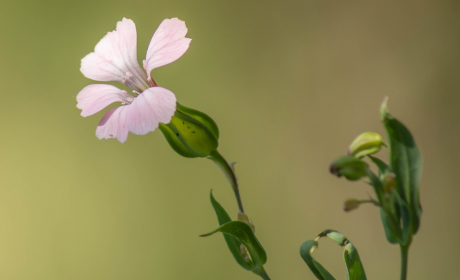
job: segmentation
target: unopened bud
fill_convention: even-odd
[[[240,247],[240,252],[242,256],[247,263],[250,263],[250,260],[248,252],[245,246],[246,245],[241,244]]]
[[[349,212],[350,211],[358,208],[360,204],[360,201],[355,199],[349,199],[344,202],[344,208],[343,208],[345,212]]]
[[[249,219],[247,215],[241,211],[238,211],[238,213],[237,217],[238,221],[243,222],[249,224]]]
[[[194,157],[206,157],[218,148],[218,142],[219,134],[217,126],[211,118],[205,114],[196,110],[189,108],[177,103],[176,111],[170,123],[166,124],[160,124],[160,128],[171,147],[179,154],[185,157],[193,158]]]
[[[378,152],[384,143],[381,135],[377,133],[371,132],[366,132],[358,136],[352,143],[349,148],[348,153],[350,155],[360,158],[364,156],[373,154]]]
[[[344,176],[347,180],[357,180],[367,175],[367,171],[368,167],[367,163],[364,162],[352,156],[342,156],[331,163],[330,168],[331,173],[338,177]]]
[[[396,176],[394,173],[390,172],[390,173],[384,175],[383,182],[383,187],[385,192],[388,193],[392,192],[395,186],[395,180]]]
[[[246,214],[240,211],[239,210],[237,218],[239,220],[237,221],[243,222],[249,225],[253,232],[255,232],[255,227],[251,220],[249,218]]]

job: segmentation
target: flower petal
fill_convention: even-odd
[[[137,58],[137,36],[135,24],[132,20],[124,18],[117,25],[116,30],[111,32],[104,36],[96,46],[94,51],[82,59],[81,64],[81,72],[88,78],[99,81],[116,81],[124,83],[129,79],[138,87],[134,89],[141,91],[148,87],[146,74],[142,70],[139,65]]]
[[[159,123],[164,123],[166,124],[170,122],[176,108],[176,98],[174,94],[167,89],[160,87],[153,87],[146,90],[141,94],[128,106],[128,110],[126,116],[126,123],[129,131],[135,134],[142,135],[155,130],[159,125]]]
[[[77,108],[82,109],[81,115],[84,117],[92,115],[98,112],[106,107],[112,103],[117,102],[131,103],[133,101],[134,97],[123,90],[121,90],[116,87],[110,85],[100,84],[95,84],[84,87],[77,96]]]
[[[185,37],[187,30],[185,22],[173,17],[172,19],[164,19],[154,34],[151,40],[147,51],[146,58],[143,63],[144,68],[147,72],[149,77],[152,70],[170,63],[180,58],[187,50],[190,44],[191,39]]]
[[[126,124],[126,115],[129,105],[123,106],[115,108],[107,112],[100,121],[96,130],[96,136],[100,139],[105,139],[116,138],[122,143],[126,142],[128,135],[128,130]]]

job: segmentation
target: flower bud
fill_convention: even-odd
[[[253,232],[255,232],[255,227],[251,220],[249,218],[246,214],[240,211],[238,211],[238,213],[237,217],[238,221],[243,222],[249,225]]]
[[[243,258],[245,261],[245,262],[249,263],[251,262],[246,246],[244,244],[240,244],[240,253]]]
[[[357,180],[367,175],[367,171],[368,167],[367,163],[364,162],[352,156],[342,156],[331,163],[330,168],[330,172],[334,175],[338,177],[344,176],[347,179],[352,181]]]
[[[350,155],[360,158],[364,156],[373,154],[379,151],[381,146],[385,144],[383,141],[382,136],[377,133],[371,132],[366,132],[358,136],[352,143],[349,148],[348,153]]]
[[[382,181],[384,191],[386,192],[384,193],[389,193],[394,189],[395,185],[395,180],[396,176],[394,173],[390,172],[386,174],[385,174]]]
[[[177,103],[176,111],[171,121],[167,124],[160,124],[160,129],[170,145],[177,153],[185,157],[191,158],[198,157],[205,157],[217,149],[219,134],[217,125],[210,117],[203,113],[193,109],[184,106]]]
[[[344,208],[343,208],[345,212],[349,212],[350,211],[358,208],[360,204],[360,201],[355,199],[349,199],[344,202]]]

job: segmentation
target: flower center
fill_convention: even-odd
[[[135,92],[142,92],[149,87],[149,82],[148,84],[147,78],[143,72],[139,73],[127,71],[123,77],[122,75],[122,82]]]

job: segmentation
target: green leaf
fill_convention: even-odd
[[[367,280],[357,249],[354,246],[347,238],[337,231],[331,230],[325,230],[314,240],[310,240],[303,243],[300,250],[300,253],[302,257],[316,277],[321,280],[335,280],[335,278],[319,263],[311,256],[314,250],[318,245],[317,240],[324,236],[328,237],[344,248],[344,259],[347,269],[347,280]]]
[[[247,262],[242,255],[240,250],[241,242],[235,237],[226,233],[223,234],[223,235],[229,249],[237,263],[245,269],[251,271],[255,268],[252,262]],[[227,213],[220,203],[216,201],[213,195],[211,189],[210,196],[211,203],[215,211],[220,226],[227,223],[232,221]]]
[[[212,235],[218,232],[230,235],[236,238],[240,242],[244,244],[247,249],[252,260],[254,266],[252,270],[255,274],[261,275],[264,271],[263,266],[267,260],[267,256],[265,251],[253,232],[249,225],[243,222],[237,221],[233,221],[224,224],[217,229],[209,233],[201,235],[200,237],[204,237]]]
[[[375,157],[369,155],[368,157],[369,157],[374,164],[378,167],[379,171],[379,175],[385,174],[389,172],[389,167],[386,163],[379,159]]]
[[[408,207],[401,207],[400,209],[403,225],[410,224],[410,227],[403,226],[415,234],[419,227],[421,215],[422,211],[419,198],[419,185],[422,167],[422,161],[420,153],[414,140],[410,132],[404,125],[388,113],[386,98],[381,107],[381,118],[388,135],[390,152],[390,167],[396,176],[395,180],[396,184],[395,186],[398,193],[402,200],[406,202]]]
[[[402,234],[401,229],[399,223],[399,217],[397,212],[391,211],[392,207],[390,206],[395,203],[391,201],[386,201],[384,195],[382,182],[380,180],[369,168],[368,171],[368,178],[369,178],[377,196],[380,206],[381,204],[380,210],[381,218],[387,240],[391,243],[402,243]]]
[[[317,278],[321,280],[335,280],[335,278],[319,263],[313,258],[311,254],[318,245],[317,241],[311,240],[307,240],[301,245],[300,250],[300,254],[310,269]]]

